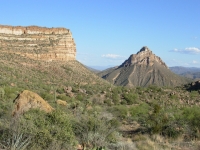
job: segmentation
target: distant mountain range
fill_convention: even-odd
[[[200,80],[200,68],[192,67],[188,67],[176,66],[174,67],[170,67],[170,70],[175,73],[182,76],[193,79],[198,80]]]
[[[99,72],[107,69],[110,68],[115,67],[112,65],[109,65],[105,66],[88,66],[87,65],[88,69],[94,70]]]
[[[161,59],[161,58],[157,56],[147,47],[142,47],[140,51],[139,50],[137,54],[133,54],[125,61],[118,67],[109,68],[105,70],[98,73],[99,76],[103,78],[116,85],[127,86],[131,87],[140,86],[156,85],[159,86],[175,86],[187,83],[190,80],[183,77],[177,75],[171,71]]]

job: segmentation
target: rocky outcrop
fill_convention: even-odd
[[[176,75],[170,71],[166,64],[162,61],[160,57],[156,56],[149,48],[145,46],[140,49],[136,54],[133,54],[118,67],[111,68],[101,72],[98,75],[110,82],[116,85],[134,87],[141,86],[145,87],[146,86],[152,85],[163,86],[175,86],[187,83],[186,79],[177,75]]]
[[[14,107],[13,116],[16,116],[22,114],[30,109],[35,108],[37,108],[44,111],[48,113],[49,112],[53,111],[54,109],[42,98],[37,94],[33,92],[26,90],[25,90],[21,93],[20,93],[14,101],[15,105]]]
[[[130,55],[130,56],[121,66],[121,67],[125,67],[133,65],[143,65],[152,66],[156,63],[160,64],[161,65],[166,68],[168,68],[165,63],[161,60],[161,58],[152,53],[152,51],[147,47],[145,46],[141,48],[139,52],[136,53],[138,54],[134,54]]]
[[[58,100],[55,102],[59,105],[61,105],[66,106],[67,104],[67,102],[62,100]]]
[[[32,59],[43,60],[48,61],[57,60],[62,61],[75,60],[76,54],[76,47],[73,37],[72,39],[72,34],[69,29],[61,28],[50,28],[34,26],[23,27],[19,26],[8,26],[0,25],[0,51],[3,52],[19,54],[23,56],[28,57]]]

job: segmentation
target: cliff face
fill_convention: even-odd
[[[34,26],[23,27],[19,26],[13,27],[15,26],[6,26],[0,25],[0,51],[2,52],[20,54],[20,55],[34,59],[49,61],[56,60],[62,61],[75,60],[76,54],[76,46],[73,38],[71,33],[69,29],[61,28],[49,28]]]

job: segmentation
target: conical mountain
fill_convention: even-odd
[[[176,86],[187,83],[188,81],[187,79],[179,76],[171,72],[167,66],[161,59],[161,58],[155,55],[147,46],[140,48],[142,49],[136,53],[138,54],[133,54],[118,67],[108,69],[99,73],[98,75],[112,83],[116,85],[135,87],[137,86],[141,86],[143,87],[151,85],[164,86]]]

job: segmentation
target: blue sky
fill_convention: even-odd
[[[200,0],[1,0],[0,9],[0,24],[5,25],[19,25],[23,26],[34,25],[49,27],[64,27],[71,30],[77,46],[77,60],[86,65],[91,66],[115,66],[119,65],[131,55],[137,53],[142,46],[147,46],[169,66],[200,67]]]

